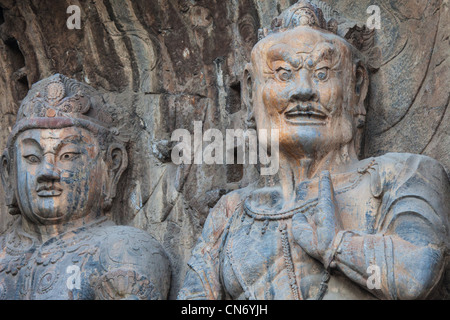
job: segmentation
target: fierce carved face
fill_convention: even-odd
[[[102,193],[105,189],[107,174],[107,167],[101,156],[100,148],[97,138],[90,132],[82,128],[70,127],[61,129],[30,129],[20,134],[15,142],[16,160],[17,194],[20,210],[27,219],[40,224],[55,224],[86,216],[87,214],[100,212],[103,198]]]
[[[258,43],[252,52],[253,86],[253,111],[258,129],[280,129],[280,151],[295,157],[309,156],[316,157],[351,141],[355,131],[354,114],[360,98],[358,90],[357,68],[352,59],[352,52],[344,40],[333,34],[307,27],[298,27],[288,31],[270,35]]]

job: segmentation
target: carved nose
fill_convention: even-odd
[[[58,171],[53,164],[47,161],[44,161],[40,169],[37,174],[37,181],[38,183],[51,182],[59,181],[60,179],[60,175]]]
[[[317,99],[317,93],[315,89],[311,86],[311,82],[310,79],[308,79],[306,75],[300,75],[296,82],[294,82],[294,88],[291,90],[290,95],[290,102],[305,101],[316,101]]]
[[[311,101],[316,100],[316,93],[310,88],[299,88],[299,89],[292,93],[290,98],[291,102],[300,101]]]

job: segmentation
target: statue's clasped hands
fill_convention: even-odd
[[[331,266],[342,237],[342,225],[338,206],[336,202],[333,186],[329,171],[323,171],[320,175],[318,189],[318,203],[314,213],[308,220],[303,213],[299,213],[294,216],[292,220],[292,229],[295,241],[312,257],[322,262],[327,270]]]

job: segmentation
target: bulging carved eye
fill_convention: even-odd
[[[292,77],[292,71],[288,69],[283,68],[279,68],[276,73],[277,77],[280,81],[287,81],[291,79]]]
[[[40,158],[38,156],[34,155],[29,155],[24,157],[28,162],[32,164],[36,164],[40,162]]]
[[[315,71],[315,77],[321,81],[326,81],[328,79],[329,69],[325,67],[326,68],[322,68]]]
[[[66,153],[65,153],[60,156],[60,160],[63,161],[71,161],[75,159],[79,156],[79,153],[68,152]]]

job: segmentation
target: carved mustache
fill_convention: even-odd
[[[284,114],[289,117],[304,116],[313,117],[324,118],[329,117],[327,113],[321,105],[317,105],[310,103],[301,103],[303,104],[299,104],[295,105],[287,110]]]

